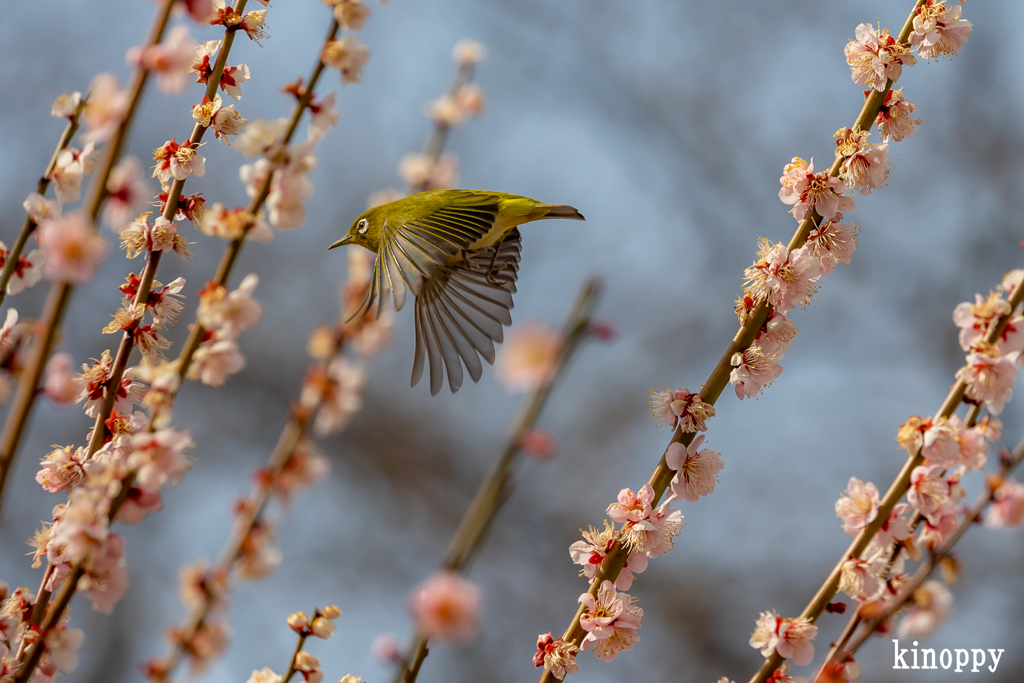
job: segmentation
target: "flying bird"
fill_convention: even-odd
[[[482,373],[481,357],[494,364],[494,343],[503,340],[503,326],[510,326],[521,248],[520,224],[545,219],[585,220],[572,206],[547,204],[525,197],[504,193],[473,190],[435,190],[422,192],[366,211],[353,222],[347,234],[328,248],[356,244],[376,253],[377,258],[368,295],[356,315],[364,314],[376,304],[378,316],[390,294],[396,311],[403,308],[409,292],[415,299],[415,350],[411,382],[414,387],[421,378],[428,360],[431,394],[436,395],[443,386],[445,374],[453,394],[463,383],[463,363],[473,381],[478,381]]]

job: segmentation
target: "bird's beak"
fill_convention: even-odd
[[[329,246],[329,250],[332,249],[349,244],[353,241],[353,235],[346,235],[341,239],[335,242]]]

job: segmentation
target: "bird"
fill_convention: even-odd
[[[418,385],[428,361],[431,395],[439,394],[446,376],[453,395],[461,387],[464,378],[463,365],[475,383],[482,375],[481,357],[493,365],[495,357],[494,343],[503,341],[503,327],[510,325],[521,251],[521,236],[518,225],[544,219],[586,220],[573,206],[548,204],[519,195],[476,190],[441,189],[421,192],[365,211],[354,220],[346,235],[329,246],[358,245],[377,254],[368,294],[354,317],[367,314],[376,304],[378,317],[390,295],[396,311],[402,310],[409,292],[415,299],[415,345],[411,385]]]

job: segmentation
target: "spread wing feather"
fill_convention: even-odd
[[[429,362],[431,392],[436,395],[442,387],[445,373],[453,393],[459,389],[463,380],[463,363],[474,381],[478,380],[482,372],[481,356],[490,363],[494,362],[494,343],[503,340],[503,326],[510,324],[521,249],[521,238],[517,228],[506,236],[495,258],[492,247],[467,253],[465,261],[452,266],[444,265],[437,267],[430,278],[424,280],[415,304],[416,340],[412,379],[413,386],[421,379],[425,366]],[[503,287],[487,282],[486,272],[493,258],[496,265],[508,264],[495,278]]]

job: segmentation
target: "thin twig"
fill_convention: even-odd
[[[517,463],[522,452],[524,440],[532,432],[553,388],[561,378],[573,357],[590,332],[592,313],[602,286],[598,278],[589,278],[583,283],[564,325],[562,334],[563,346],[551,378],[525,398],[518,414],[511,427],[507,444],[489,476],[481,483],[454,536],[442,566],[447,571],[462,572],[481,546],[485,536],[506,498],[514,467]],[[394,683],[412,683],[416,680],[419,669],[427,654],[428,637],[421,633],[409,650],[410,654],[397,673]]]

